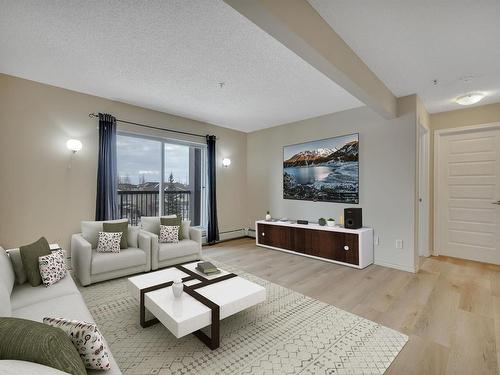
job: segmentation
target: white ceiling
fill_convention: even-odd
[[[359,101],[256,26],[220,0],[118,1],[0,0],[0,72],[65,88],[137,105],[244,131],[250,131],[356,107],[363,105]],[[222,81],[226,84],[221,90],[218,83]]]
[[[317,11],[397,97],[416,93],[422,98],[427,109],[431,112],[438,112],[462,108],[453,101],[457,96],[473,91],[480,91],[489,95],[477,105],[500,101],[500,0],[381,0],[372,1],[360,0],[308,0]],[[469,82],[462,82],[461,77],[475,77]],[[433,79],[438,79],[438,86],[433,85]]]

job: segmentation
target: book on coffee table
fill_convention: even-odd
[[[211,275],[215,274],[220,273],[220,270],[211,263],[209,262],[200,262],[199,264],[198,262],[196,269],[200,272],[206,275]]]

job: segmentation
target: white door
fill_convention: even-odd
[[[437,210],[436,217],[436,254],[492,263],[500,265],[500,127],[490,126],[479,130],[449,131],[436,134],[436,173],[435,186],[436,198],[435,202]]]

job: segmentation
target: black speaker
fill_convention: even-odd
[[[360,208],[348,208],[344,209],[344,227],[350,229],[355,229],[362,228],[362,209]]]

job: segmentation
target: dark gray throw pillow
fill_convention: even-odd
[[[62,329],[54,327],[41,323],[29,320],[8,317],[0,318],[0,360],[16,360],[27,361],[51,367],[64,372],[75,375],[87,375],[87,372],[78,352],[69,337]]]
[[[120,247],[121,249],[125,249],[128,248],[128,222],[118,222],[108,223],[104,222],[103,225],[103,230],[104,232],[113,233],[121,232],[122,234],[121,238]]]
[[[20,247],[20,253],[23,265],[24,270],[26,274],[27,281],[34,287],[41,285],[42,281],[39,269],[39,257],[49,255],[51,254],[51,252],[49,244],[45,238],[41,237],[39,240],[31,244]]]

